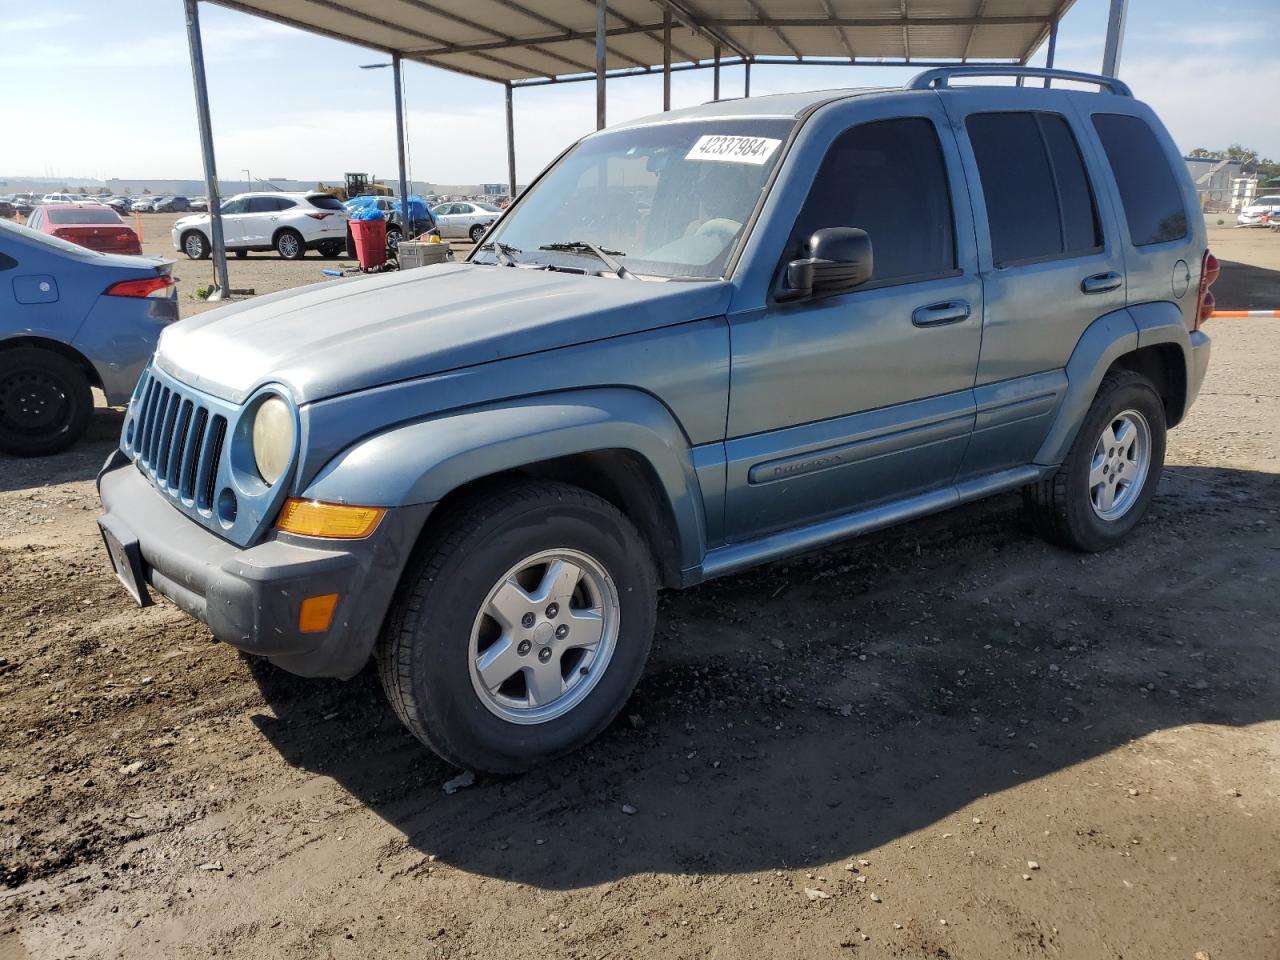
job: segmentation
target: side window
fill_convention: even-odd
[[[1095,202],[1078,146],[1066,121],[1057,114],[1025,112],[970,114],[966,126],[980,175],[991,237],[992,257],[997,268],[1023,262],[1084,255],[1100,249],[1101,237]]]
[[[295,201],[285,198],[272,198],[275,210],[280,211],[290,209],[296,205]]]
[[[274,198],[266,197],[247,197],[245,213],[254,213],[275,212],[277,209]]]
[[[825,227],[855,227],[865,230],[871,239],[874,261],[873,282],[929,278],[954,272],[956,265],[954,220],[944,156],[933,123],[922,117],[870,122],[845,131],[831,145],[815,178],[788,245],[787,260],[801,256],[812,232]]]
[[[1187,217],[1178,184],[1162,146],[1149,126],[1142,119],[1128,115],[1094,114],[1092,120],[1116,180],[1133,244],[1142,246],[1180,239],[1187,235]]]
[[[246,212],[245,207],[246,203],[244,199],[240,198],[224,202],[221,211],[222,215],[237,214],[241,214]]]

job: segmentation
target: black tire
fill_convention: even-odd
[[[532,481],[498,486],[453,509],[440,527],[430,530],[403,578],[376,652],[381,682],[394,710],[413,734],[448,762],[465,769],[500,774],[517,773],[574,750],[597,736],[624,706],[643,670],[651,645],[655,619],[657,579],[649,551],[632,523],[611,504],[581,489],[560,483]],[[616,644],[602,675],[579,703],[557,718],[534,724],[511,722],[488,709],[473,685],[469,660],[472,629],[489,592],[516,563],[548,549],[571,549],[589,555],[607,571],[617,589],[619,622]]]
[[[74,444],[86,431],[92,415],[93,400],[89,382],[83,370],[70,360],[54,352],[39,348],[26,347],[0,351],[0,451],[22,457],[44,456],[59,452]]]
[[[302,237],[296,230],[284,229],[276,234],[273,245],[281,258],[287,260],[300,260],[306,255],[306,245]]]
[[[184,253],[192,260],[204,260],[210,256],[210,245],[208,240],[200,231],[190,230],[182,235],[182,245]]]
[[[318,250],[321,256],[329,259],[341,257],[345,247],[345,241],[335,240],[321,242],[318,246]]]
[[[487,228],[478,224],[471,227],[469,231],[469,236],[472,243],[479,244],[487,231]]]
[[[1149,380],[1133,371],[1121,370],[1108,374],[1103,380],[1065,461],[1055,474],[1024,489],[1024,503],[1034,526],[1045,539],[1065,547],[1083,552],[1099,552],[1118,545],[1145,516],[1157,489],[1163,467],[1166,445],[1166,416],[1161,398]],[[1095,449],[1104,430],[1125,411],[1136,411],[1145,419],[1150,435],[1150,463],[1139,491],[1123,514],[1113,519],[1104,519],[1094,509],[1090,480]]]
[[[389,226],[386,231],[386,241],[388,250],[394,253],[398,248],[399,244],[403,238],[403,233],[400,227],[396,226]]]
[[[244,249],[237,249],[233,251],[237,258],[242,259],[247,257],[249,251]]]

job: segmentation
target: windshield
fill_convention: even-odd
[[[616,257],[632,274],[666,277],[719,278],[742,237],[795,121],[788,119],[749,119],[665,123],[592,136],[571,150],[530,189],[489,237],[496,245],[476,252],[475,262],[497,262],[498,242],[520,263],[557,264],[597,270],[603,266],[591,253],[539,250],[548,245],[592,243]]]

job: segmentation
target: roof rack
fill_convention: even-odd
[[[1133,94],[1128,85],[1114,77],[1074,71],[1009,65],[1005,66],[955,66],[935,68],[919,73],[906,84],[906,88],[915,90],[948,88],[950,79],[957,77],[975,77],[1002,76],[1045,79],[1047,88],[1049,80],[1058,79],[1095,84],[1115,95],[1133,98]]]

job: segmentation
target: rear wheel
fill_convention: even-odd
[[[210,253],[210,245],[204,235],[198,231],[192,230],[183,235],[182,241],[183,251],[190,259],[197,260],[206,259]]]
[[[306,246],[301,236],[297,231],[290,229],[279,231],[274,243],[277,253],[285,260],[295,260],[303,258],[306,252]]]
[[[242,259],[248,256],[248,251],[244,249],[236,249],[234,252],[235,256]]]
[[[318,246],[318,250],[321,255],[326,258],[335,258],[341,256],[346,246],[345,241],[338,240],[322,241]]]
[[[90,384],[84,372],[68,359],[54,352],[38,348],[18,348],[0,352],[0,450],[13,455],[27,457],[53,454],[70,446],[82,436],[89,425],[93,406]]]
[[[531,482],[503,487],[458,508],[429,538],[402,584],[379,645],[378,660],[382,684],[397,714],[415,735],[449,762],[467,769],[499,773],[517,773],[582,746],[600,733],[622,708],[640,676],[650,648],[655,619],[656,575],[646,546],[631,522],[609,503],[581,489],[558,483]]]
[[[397,226],[389,226],[386,230],[386,241],[388,249],[394,252],[398,247],[403,237],[402,230]]]
[[[479,244],[486,232],[486,227],[478,224],[471,227],[469,234],[472,243]]]
[[[1037,530],[1049,540],[1083,552],[1099,552],[1120,543],[1145,516],[1158,485],[1165,456],[1166,428],[1164,405],[1151,382],[1135,372],[1122,370],[1108,375],[1103,381],[1064,463],[1053,476],[1024,489],[1024,501]]]

